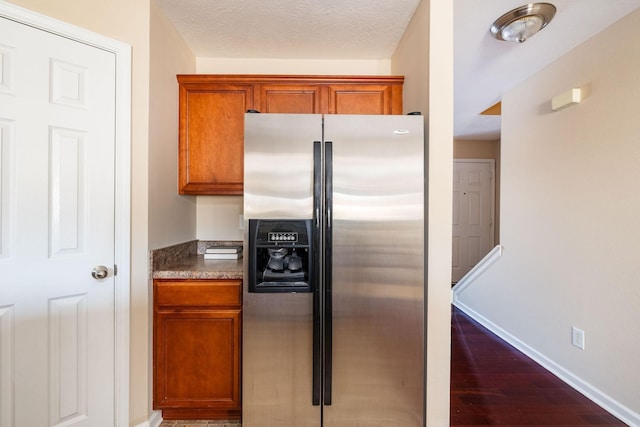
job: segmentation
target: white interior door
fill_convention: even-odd
[[[452,262],[452,282],[457,282],[472,268],[494,247],[494,160],[473,159],[471,160],[454,160],[453,173],[453,221]]]
[[[93,427],[114,425],[115,338],[114,283],[115,57],[112,53],[0,17],[0,366],[0,427],[27,426],[72,426]],[[92,278],[92,269],[100,264],[107,267],[107,278]]]

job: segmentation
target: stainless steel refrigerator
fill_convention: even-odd
[[[425,268],[424,243],[424,119],[418,115],[397,116],[245,114],[244,197],[245,239],[244,245],[243,354],[242,377],[243,427],[424,427],[425,368],[424,281]]]

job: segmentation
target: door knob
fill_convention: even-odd
[[[107,277],[109,273],[109,271],[107,267],[103,265],[99,265],[95,267],[92,270],[91,274],[94,279],[103,279]]]

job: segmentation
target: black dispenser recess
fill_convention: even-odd
[[[313,292],[312,275],[313,264],[312,259],[312,249],[311,220],[249,219],[249,292],[262,293],[280,293]]]

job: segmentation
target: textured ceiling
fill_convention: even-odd
[[[155,0],[198,57],[315,59],[389,59],[394,52],[420,0]]]
[[[229,58],[328,59],[390,59],[420,0],[155,0],[198,57]],[[451,0],[454,5],[454,135],[459,138],[476,139],[496,139],[500,137],[501,116],[481,116],[481,112],[501,99],[502,94],[622,17],[640,7],[640,0],[550,0],[557,8],[556,16],[544,30],[522,44],[496,41],[489,34],[490,25],[504,13],[527,2],[523,0]],[[431,40],[450,36],[435,34]]]

